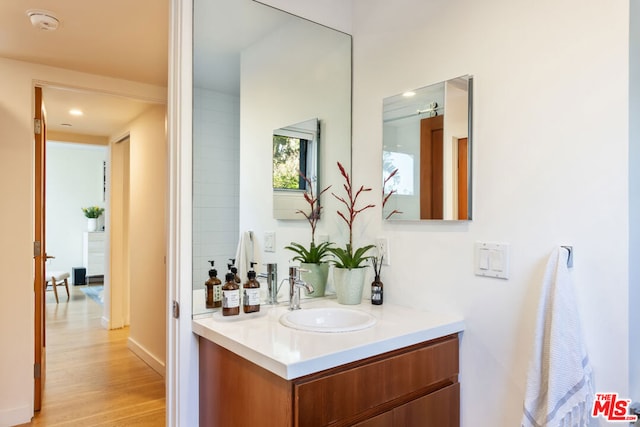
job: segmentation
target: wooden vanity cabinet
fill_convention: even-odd
[[[372,427],[384,426],[459,427],[458,340],[456,334],[379,355],[291,380],[284,379],[201,337],[200,342],[200,426],[297,426],[301,427],[320,426],[349,426]]]

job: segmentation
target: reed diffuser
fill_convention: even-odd
[[[374,280],[371,284],[371,303],[374,305],[383,305],[383,283],[380,279],[381,270],[383,262],[384,256],[385,255],[381,255],[379,261],[377,257],[372,257],[371,260],[374,271]]]

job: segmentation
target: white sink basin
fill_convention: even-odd
[[[336,308],[327,307],[325,308],[315,308],[295,310],[284,314],[280,317],[280,323],[285,326],[299,330],[330,333],[355,331],[365,329],[373,326],[376,322],[376,318],[370,314],[357,310],[335,307]]]

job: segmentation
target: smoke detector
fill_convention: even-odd
[[[44,10],[28,10],[27,14],[33,26],[39,29],[47,31],[53,31],[57,29],[59,25],[59,19],[55,16],[53,12],[48,11]]]

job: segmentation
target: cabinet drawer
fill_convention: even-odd
[[[88,241],[87,244],[87,249],[88,253],[103,253],[104,251],[104,242],[102,241]]]
[[[459,382],[451,385],[427,395],[416,399],[372,418],[354,425],[354,427],[459,427],[460,423],[459,407],[460,389]]]
[[[350,365],[321,376],[311,376],[294,383],[295,405],[294,411],[300,426],[328,425],[343,420],[366,418],[367,414],[371,417],[384,411],[384,405],[394,401],[397,405],[457,382],[458,368],[458,344],[457,335],[439,341],[413,346],[401,352],[392,352],[369,359],[363,364]]]
[[[105,236],[105,232],[87,232],[87,237],[89,241],[104,242]]]

